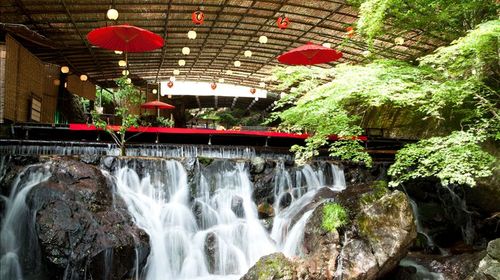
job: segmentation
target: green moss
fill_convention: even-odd
[[[372,191],[369,192],[362,195],[360,199],[360,204],[362,205],[366,205],[371,204],[386,194],[389,193],[388,187],[388,183],[385,181],[382,180],[378,181],[374,181],[371,187]]]
[[[199,157],[198,158],[198,162],[203,165],[206,166],[210,165],[214,160],[213,158]]]
[[[330,232],[340,227],[345,225],[348,221],[348,214],[345,208],[339,204],[335,203],[328,203],[324,205],[323,210],[322,228],[327,231]]]

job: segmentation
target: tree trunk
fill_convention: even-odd
[[[121,143],[120,144],[120,156],[126,156],[126,146],[125,141],[126,143],[125,137],[125,133],[122,133],[120,136]]]

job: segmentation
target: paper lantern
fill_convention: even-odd
[[[61,72],[65,74],[69,73],[69,67],[67,66],[62,66],[61,68]]]
[[[87,81],[88,80],[88,76],[84,74],[80,75],[80,80],[83,81]]]
[[[168,87],[171,88],[175,85],[174,84],[173,81],[169,81],[167,84]]]
[[[252,55],[252,51],[248,50],[247,49],[244,53],[244,56],[247,57],[251,57]]]
[[[263,88],[267,85],[263,82],[260,82],[259,85],[259,86]]]
[[[131,78],[127,78],[126,81],[128,84],[131,84],[132,82]]]
[[[182,59],[178,61],[178,65],[181,66],[185,66],[186,62],[186,61]]]
[[[127,66],[127,62],[124,60],[119,60],[118,65],[121,67],[126,67]]]
[[[158,90],[157,92],[157,89],[153,89],[152,92],[153,94],[157,94]]]
[[[322,44],[322,46],[327,48],[331,48],[331,43],[327,42],[326,42]]]
[[[116,50],[113,52],[118,55],[121,55],[123,52],[124,51]]]
[[[368,50],[364,51],[361,53],[364,57],[369,57],[371,54],[372,53]]]
[[[218,81],[220,83],[224,83],[225,82],[224,78],[219,78]]]
[[[117,10],[113,8],[112,8],[108,10],[106,14],[108,19],[113,20],[117,20],[119,16],[119,14]]]
[[[395,44],[398,45],[403,45],[405,41],[404,38],[400,37],[398,37],[394,39]]]
[[[250,91],[251,94],[255,94],[256,93],[256,89],[255,88],[251,88]]]
[[[284,15],[280,17],[277,20],[277,24],[280,29],[286,29],[289,25],[290,22],[288,17],[285,17]]]
[[[125,76],[129,75],[129,71],[127,70],[123,70],[122,73],[123,76]]]
[[[214,90],[217,88],[217,84],[214,82],[212,83],[210,84],[212,85],[210,85],[213,91]]]
[[[262,36],[259,37],[259,43],[264,44],[265,44],[269,41],[268,40],[267,36],[262,35]]]
[[[174,70],[173,71],[174,76],[175,75],[179,75],[180,74],[180,70],[176,69]]]
[[[197,25],[199,25],[203,24],[204,20],[204,13],[202,11],[198,10],[192,13],[192,22]]]
[[[228,75],[232,75],[233,73],[233,71],[231,70],[227,70],[226,73]]]
[[[189,30],[187,34],[188,38],[189,39],[193,40],[196,39],[197,35],[196,31],[192,30],[190,32]]]
[[[350,26],[346,28],[346,33],[349,38],[352,38],[355,34],[355,32],[353,27]]]
[[[234,61],[234,66],[236,67],[240,67],[241,66],[241,62],[237,60],[238,61]]]
[[[169,79],[169,81],[175,82],[176,80],[175,76],[171,76]]]
[[[182,54],[187,55],[191,54],[190,53],[190,48],[188,47],[183,47],[182,50]]]

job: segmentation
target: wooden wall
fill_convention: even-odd
[[[31,100],[33,96],[42,101],[41,122],[53,122],[57,99],[57,93],[58,87],[54,85],[53,80],[59,78],[59,67],[55,65],[49,65],[45,64],[23,47],[11,37],[7,35],[6,40],[5,80],[4,95],[4,112],[3,119],[14,122],[25,122],[29,121]]]
[[[5,44],[1,44],[0,47],[0,123],[3,123],[4,110],[4,106],[5,86],[5,72],[6,52],[6,48]]]
[[[80,80],[80,76],[74,75],[70,75],[67,79],[67,90],[71,92],[71,93],[85,98],[91,100],[95,100],[96,96],[96,86],[90,82],[86,81],[84,82]]]

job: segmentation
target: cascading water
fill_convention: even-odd
[[[292,198],[291,204],[281,212],[278,205],[273,229],[270,236],[258,219],[257,208],[252,198],[252,184],[243,162],[224,161],[216,167],[209,170],[198,169],[195,177],[194,188],[190,188],[186,171],[180,162],[168,159],[155,167],[149,167],[145,175],[138,175],[133,166],[124,166],[115,172],[116,191],[126,202],[129,210],[138,226],[144,229],[150,235],[151,251],[144,273],[145,279],[153,280],[174,279],[236,279],[246,272],[260,257],[280,250],[289,256],[303,254],[300,250],[304,228],[313,208],[301,214],[301,210],[312,200],[317,191],[326,183],[336,190],[345,188],[342,171],[334,172],[333,179],[307,165],[295,173],[295,181],[281,163],[274,179],[276,204],[287,192]]]
[[[30,212],[26,203],[26,198],[29,192],[33,187],[46,180],[50,177],[49,167],[47,163],[46,165],[35,165],[27,167],[17,176],[12,186],[9,197],[1,196],[0,197],[5,203],[5,214],[0,232],[0,279],[7,280],[37,279],[36,275],[28,276],[24,274],[25,268],[23,264],[31,266],[30,273],[36,273],[39,262],[37,259],[37,246],[33,225],[34,213]]]

